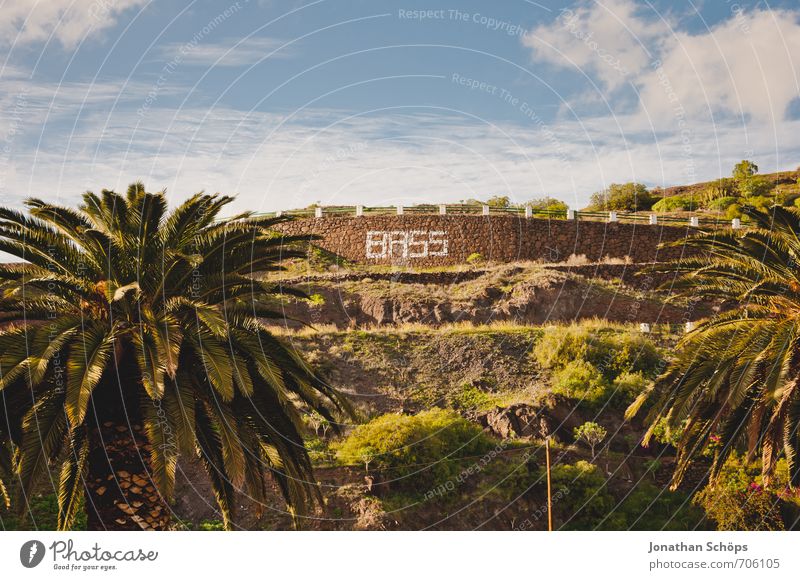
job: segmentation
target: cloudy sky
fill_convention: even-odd
[[[548,0],[386,2],[381,0],[192,0],[0,0],[0,196],[4,204],[16,205],[33,195],[72,203],[84,189],[119,188],[142,179],[152,191],[165,188],[174,202],[198,190],[239,194],[238,209],[276,210],[321,203],[369,205],[449,201],[504,193],[519,201],[550,194],[580,208],[594,191],[614,182],[634,180],[659,187],[728,175],[734,162],[746,157],[755,160],[763,173],[800,165],[800,8],[795,0],[764,2],[716,0],[611,0],[564,3]]]

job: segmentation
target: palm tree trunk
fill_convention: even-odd
[[[134,421],[104,420],[101,425],[92,427],[89,434],[88,474],[85,487],[88,530],[163,530],[168,528],[171,510],[157,489],[150,476],[149,461],[150,447],[141,424]]]

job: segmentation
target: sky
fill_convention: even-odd
[[[200,190],[238,195],[232,211],[291,209],[317,202],[327,205],[386,205],[447,202],[505,194],[520,202],[545,196],[556,197],[579,209],[593,192],[618,182],[638,181],[655,188],[728,176],[738,159],[754,159],[762,173],[795,168],[800,162],[800,4],[795,0],[767,2],[716,0],[488,1],[276,0],[0,0],[0,203],[17,207],[31,195],[74,205],[85,190],[121,189],[139,179],[152,191],[164,190],[173,204]]]

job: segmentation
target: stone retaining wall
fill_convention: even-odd
[[[662,261],[680,256],[684,251],[683,247],[658,249],[660,243],[684,239],[696,229],[685,227],[571,220],[554,220],[506,216],[389,215],[381,216],[304,218],[279,224],[278,229],[287,234],[312,234],[319,237],[316,245],[355,263],[416,266],[424,267],[463,264],[471,254],[478,253],[488,260],[499,262],[522,260],[542,260],[548,262],[562,262],[572,255],[585,255],[590,262],[608,258],[629,259],[635,263]]]

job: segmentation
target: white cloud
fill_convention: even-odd
[[[8,46],[48,40],[51,36],[58,40],[65,48],[73,48],[87,35],[101,31],[114,25],[120,14],[132,8],[144,5],[148,0],[8,0],[0,5],[2,16],[0,20],[0,44]]]
[[[259,37],[253,37],[244,39],[225,39],[219,42],[213,43],[198,44],[186,49],[183,43],[172,43],[164,45],[158,53],[166,60],[173,58],[175,54],[181,53],[181,62],[190,65],[209,67],[233,67],[246,66],[257,63],[266,58],[288,58],[292,56],[291,49],[281,48],[286,42],[278,39]]]
[[[614,108],[616,90],[629,85],[639,92],[639,112],[655,125],[664,127],[673,123],[677,107],[689,118],[713,119],[715,115],[742,117],[762,123],[781,122],[790,103],[800,94],[798,68],[800,64],[800,11],[762,10],[743,11],[734,3],[730,17],[700,33],[679,30],[671,19],[653,12],[643,13],[640,6],[630,0],[609,0],[603,3],[582,4],[571,10],[563,11],[553,23],[535,28],[523,40],[536,60],[567,68],[577,68],[599,84],[595,91],[610,99],[610,108]],[[589,100],[585,94],[578,94],[571,100],[577,104]]]
[[[638,180],[657,186],[685,182],[688,174],[704,180],[730,173],[732,162],[746,145],[762,153],[755,157],[764,171],[800,161],[800,121],[784,123],[777,137],[783,145],[780,158],[770,153],[774,147],[769,134],[747,135],[735,123],[697,124],[695,136],[698,145],[687,156],[679,133],[654,136],[636,126],[640,121],[633,116],[618,118],[621,130],[601,118],[559,122],[543,131],[512,124],[489,126],[462,117],[431,115],[422,109],[394,115],[348,117],[347,113],[335,111],[304,111],[291,118],[265,113],[247,113],[226,109],[186,109],[178,111],[152,109],[143,120],[133,112],[117,111],[108,123],[105,114],[89,118],[77,128],[68,142],[45,139],[41,149],[16,156],[6,177],[10,195],[0,192],[4,199],[19,199],[28,195],[47,195],[73,204],[80,191],[110,187],[121,189],[133,180],[142,179],[153,189],[166,187],[175,202],[200,189],[240,194],[236,209],[272,210],[301,207],[318,200],[325,204],[386,204],[449,201],[506,192],[519,201],[546,194],[560,197],[574,207],[584,206],[590,193],[614,181]]]

